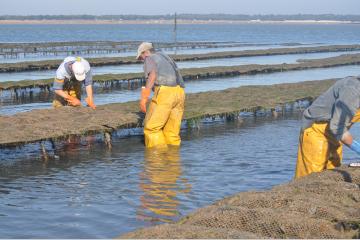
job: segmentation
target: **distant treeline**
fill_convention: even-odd
[[[188,20],[203,20],[207,21],[212,20],[225,20],[232,21],[241,20],[245,21],[252,20],[274,21],[295,20],[324,20],[345,21],[349,21],[360,22],[360,15],[343,15],[327,14],[315,15],[309,14],[287,15],[244,15],[222,14],[177,14],[177,19]],[[98,15],[100,16],[94,15],[30,15],[26,16],[18,15],[6,15],[0,16],[0,20],[110,20],[114,21],[125,20],[170,20],[174,19],[174,15],[172,13],[167,15]]]

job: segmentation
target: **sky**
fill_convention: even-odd
[[[205,14],[212,13],[245,14],[296,14],[300,13],[307,14],[323,14],[327,13],[340,14],[360,14],[360,0],[176,0],[178,1],[169,0],[81,0],[0,0],[0,15],[47,15],[62,14],[66,15],[77,14],[106,15],[104,14],[139,14],[146,15],[178,13],[201,13]]]

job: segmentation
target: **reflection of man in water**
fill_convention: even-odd
[[[179,214],[178,206],[181,205],[177,196],[180,193],[184,193],[189,192],[191,186],[187,184],[185,179],[181,179],[182,170],[181,169],[181,162],[179,154],[179,147],[170,147],[169,149],[156,151],[150,150],[145,151],[145,157],[144,170],[141,176],[141,180],[140,187],[144,192],[140,199],[142,204],[138,211],[138,215],[140,218],[158,222],[170,222],[176,218]]]

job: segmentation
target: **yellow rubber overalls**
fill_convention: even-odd
[[[81,100],[81,86],[82,82],[78,81],[74,78],[72,79],[67,79],[63,80],[55,79],[55,81],[60,81],[64,82],[63,91],[64,91],[69,95],[73,97],[75,97]],[[69,105],[67,101],[59,95],[55,94],[54,99],[52,104],[55,108]]]
[[[157,86],[154,90],[154,95],[152,99],[146,115],[144,127],[145,144],[148,149],[155,146],[166,146],[167,144],[172,145],[179,146],[181,142],[180,133],[181,123],[184,111],[185,93],[183,88],[179,86],[169,87],[171,86]]]
[[[295,178],[303,177],[314,172],[320,172],[327,169],[333,169],[341,165],[342,157],[342,143],[336,139],[330,131],[328,122],[324,122],[322,123],[314,123],[308,128],[302,131],[299,138],[298,156],[295,174]],[[360,110],[358,110],[351,122],[353,123],[360,122]]]

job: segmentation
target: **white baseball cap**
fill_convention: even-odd
[[[86,74],[85,67],[82,62],[78,61],[77,61],[72,64],[72,69],[74,73],[75,77],[78,81],[82,81],[86,78]]]
[[[145,51],[153,49],[153,44],[149,42],[144,42],[140,44],[137,51],[137,55],[136,59],[138,60],[143,52],[145,52]]]

